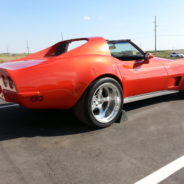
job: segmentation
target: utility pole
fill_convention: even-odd
[[[157,51],[157,26],[158,28],[157,21],[157,17],[155,16],[154,26],[155,38],[155,54]]]
[[[6,48],[7,55],[9,55],[9,49],[8,44]]]
[[[63,41],[63,33],[61,31],[61,41]]]
[[[29,43],[27,40],[26,45],[27,50],[28,56],[30,52]]]

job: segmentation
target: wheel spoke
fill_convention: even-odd
[[[98,98],[101,98],[102,96],[103,88],[100,88],[98,92],[97,93]]]
[[[102,101],[103,99],[103,102],[108,102],[112,99],[109,97],[103,97]]]
[[[107,108],[105,109],[104,110],[102,105],[99,105],[95,108],[98,109],[99,113],[96,115],[94,115],[98,118],[102,118],[105,117],[106,111],[107,113]]]
[[[98,107],[100,116],[104,117],[105,113],[104,109],[103,109],[102,105],[99,105]]]
[[[94,111],[96,108],[96,106],[94,102],[91,106],[92,107],[92,111]]]

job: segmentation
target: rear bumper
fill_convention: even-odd
[[[1,93],[0,94],[0,99],[5,100],[3,101],[9,102],[16,103],[27,108],[34,109],[68,109],[74,106],[77,100],[75,93],[74,94],[71,90],[67,90],[59,89],[61,90],[56,89],[55,91],[44,91],[40,92],[38,91],[20,92],[3,89]]]
[[[8,102],[13,102],[18,103],[19,99],[17,93],[16,92],[3,89],[0,96],[1,99]]]
[[[2,90],[0,90],[0,99],[5,101],[10,102],[17,103],[23,105],[25,100],[28,101],[26,100],[31,100],[29,101],[36,99],[36,97],[40,97],[40,92],[33,92],[21,93],[17,93],[17,92],[4,89]]]

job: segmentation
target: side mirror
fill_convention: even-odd
[[[148,63],[150,62],[148,61],[154,57],[152,53],[148,53],[148,51],[145,55],[145,62]]]

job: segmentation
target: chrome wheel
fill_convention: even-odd
[[[121,94],[117,86],[112,83],[107,82],[99,86],[94,93],[92,97],[91,106],[91,110],[94,117],[98,122],[103,123],[108,123],[116,117],[121,107],[121,101],[122,99]]]

